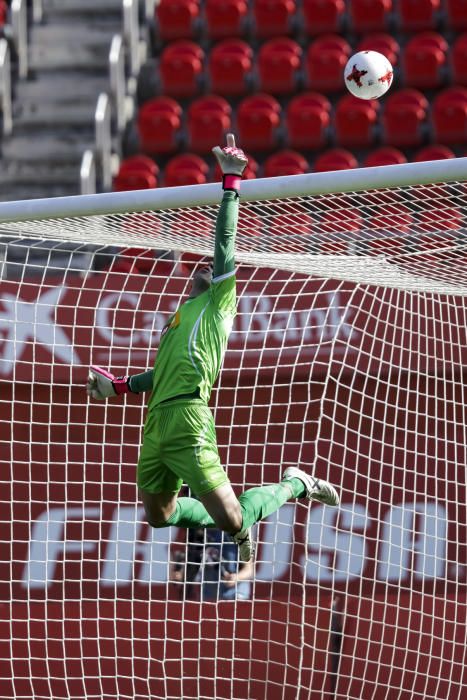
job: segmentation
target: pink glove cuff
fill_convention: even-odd
[[[223,175],[223,189],[226,190],[226,189],[238,191],[240,189],[241,181],[241,177],[237,175],[229,174]]]
[[[96,373],[100,374],[112,382],[113,387],[117,395],[127,393],[131,390],[128,385],[128,376],[116,377],[111,373],[100,367],[96,366],[91,366],[91,370]]]
[[[117,395],[128,393],[130,390],[128,384],[128,376],[122,376],[120,377],[115,377],[112,381],[113,386]]]

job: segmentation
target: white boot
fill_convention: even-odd
[[[339,505],[340,500],[336,489],[328,482],[317,478],[296,467],[289,467],[283,472],[282,481],[294,478],[298,478],[304,484],[306,491],[306,497],[311,500],[316,500],[326,505],[335,506]]]
[[[248,529],[240,531],[232,536],[234,542],[238,545],[239,551],[239,557],[242,562],[249,562],[253,558],[255,553],[255,549],[251,537],[251,531]]]

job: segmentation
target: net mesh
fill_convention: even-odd
[[[236,255],[240,263],[268,265],[312,275],[380,285],[431,291],[450,291],[461,294],[466,281],[464,260],[465,232],[464,214],[467,195],[467,184],[462,182],[370,190],[363,192],[347,192],[243,203],[238,229]],[[6,235],[56,240],[60,247],[64,241],[126,246],[138,246],[212,255],[216,205],[151,212],[100,215],[2,224],[0,231]]]
[[[297,464],[331,481],[342,494],[339,510],[291,501],[255,529],[259,552],[252,578],[230,588],[225,573],[238,565],[216,536],[178,529],[154,530],[145,524],[135,484],[135,470],[145,412],[145,397],[132,396],[102,404],[88,401],[83,388],[90,362],[121,372],[141,372],[152,366],[162,326],[188,292],[193,267],[212,252],[216,206],[2,225],[4,251],[0,298],[0,448],[5,466],[1,475],[0,594],[1,697],[10,698],[147,698],[288,699],[349,698],[462,698],[465,686],[466,602],[465,367],[467,355],[464,246],[466,187],[464,183],[242,203],[238,230],[238,313],[222,372],[211,399],[221,456],[236,492],[279,480],[284,467]]]

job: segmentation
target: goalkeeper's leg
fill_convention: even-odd
[[[328,482],[318,479],[295,467],[286,468],[281,483],[252,488],[246,491],[237,498],[230,484],[226,483],[207,493],[199,495],[199,500],[191,498],[177,498],[172,494],[150,494],[141,492],[149,523],[155,527],[177,526],[190,528],[209,527],[217,527],[232,535],[239,546],[241,559],[248,562],[255,553],[249,531],[253,524],[265,518],[277,510],[287,501],[293,498],[307,498],[331,505],[338,505],[339,498],[334,488]],[[165,503],[165,508],[161,509],[161,503]]]
[[[138,464],[137,477],[148,521],[154,527],[178,526],[190,528],[209,527],[215,526],[232,535],[239,546],[240,558],[248,562],[254,553],[249,530],[254,523],[265,518],[278,509],[291,498],[314,498],[324,503],[336,506],[339,500],[336,492],[330,484],[321,481],[294,467],[287,468],[280,483],[249,489],[237,499],[221,463],[218,451],[214,422],[209,408],[199,400],[193,400],[174,403],[151,414],[146,423],[143,443]],[[176,498],[183,482],[188,484],[199,500],[188,498]]]

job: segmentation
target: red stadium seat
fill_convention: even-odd
[[[351,48],[349,43],[344,39],[336,35],[325,35],[314,40],[310,45],[306,54],[306,66],[307,82],[310,89],[326,92],[342,91],[344,81],[343,76],[343,72],[348,59],[351,54]]]
[[[452,76],[454,83],[458,85],[467,86],[467,34],[461,34],[455,41],[451,53],[451,64]]]
[[[327,33],[338,33],[341,31],[346,9],[344,0],[302,0],[302,12],[306,34],[309,35],[317,35]]]
[[[393,67],[397,64],[400,51],[400,46],[396,39],[388,33],[377,33],[371,34],[363,38],[357,45],[357,51],[367,51],[371,50],[376,51],[386,56]]]
[[[377,122],[378,111],[378,105],[376,100],[363,100],[348,94],[340,98],[335,111],[334,122],[337,142],[343,146],[368,146],[372,144],[375,137],[375,126]]]
[[[444,207],[440,208],[435,208],[418,214],[417,229],[429,233],[457,231],[463,227],[463,213],[461,208],[453,206],[448,208]],[[426,243],[424,247],[439,249],[451,245],[453,240],[450,236],[435,238],[433,237],[427,238],[420,237],[417,241]]]
[[[365,220],[365,227],[367,227],[371,235],[365,242],[363,252],[375,255],[382,255],[394,257],[408,252],[408,234],[410,233],[413,220],[413,215],[409,207],[405,206],[402,202],[396,204],[388,202],[381,207],[373,207],[370,214]]]
[[[8,3],[4,0],[0,0],[0,27],[2,27],[7,24],[8,20],[9,8]]]
[[[259,78],[259,89],[265,92],[280,94],[285,94],[295,92],[297,80],[297,74],[301,64],[302,49],[298,43],[287,37],[278,37],[265,42],[259,50],[257,60],[257,67]]]
[[[199,0],[161,0],[156,7],[156,24],[159,36],[163,41],[167,41],[177,39],[191,38],[195,33],[200,10]]]
[[[308,162],[304,155],[294,150],[283,150],[269,156],[264,163],[264,177],[272,177],[286,175],[293,175],[306,173],[308,170]]]
[[[318,157],[315,161],[313,167],[313,172],[318,172],[333,171],[351,169],[358,167],[358,162],[354,155],[345,149],[339,148],[335,148],[327,151]]]
[[[209,169],[207,164],[202,158],[195,154],[185,153],[174,157],[167,163],[164,172],[164,183],[166,187],[173,186],[199,184],[203,184],[207,182],[207,177]]]
[[[388,26],[389,19],[392,9],[392,0],[350,0],[349,9],[350,20],[353,31],[360,34],[370,31],[384,31]]]
[[[340,36],[336,34],[327,34],[319,37],[313,40],[313,47],[317,50],[321,50],[332,49],[339,50],[349,57],[352,52],[351,47],[347,40]]]
[[[220,42],[212,48],[208,58],[208,71],[211,90],[226,95],[244,95],[248,86],[248,82],[252,69],[253,52],[250,46],[242,40],[233,38],[234,39],[226,39]]]
[[[428,207],[417,216],[417,221],[414,227],[416,232],[417,262],[422,263],[429,263],[441,260],[453,262],[453,246],[457,245],[459,232],[463,225],[463,213],[461,208],[453,206],[448,207],[444,206],[439,207],[435,206],[432,210]]]
[[[457,31],[467,29],[467,0],[445,0],[445,11],[448,23],[451,28]]]
[[[316,148],[325,145],[327,138],[327,132],[331,119],[330,115],[331,104],[327,97],[319,93],[307,92],[296,95],[290,102],[286,110],[287,143],[292,148]]]
[[[320,252],[326,254],[344,254],[352,252],[354,244],[355,238],[353,234],[361,229],[362,221],[361,213],[357,208],[345,207],[338,202],[330,202],[323,214],[319,224],[319,234],[316,238],[321,239]]]
[[[442,84],[444,76],[442,71],[446,60],[448,45],[444,37],[435,32],[428,31],[417,34],[411,38],[404,49],[403,58],[403,72],[406,85],[417,88],[435,88]]]
[[[399,20],[403,31],[411,31],[427,29],[435,27],[437,22],[437,15],[440,8],[440,0],[399,0],[398,11]]]
[[[139,138],[141,150],[145,153],[153,154],[158,153],[169,153],[175,151],[178,147],[178,140],[182,110],[180,105],[173,98],[162,96],[153,99],[143,104],[139,110],[137,120]]]
[[[220,0],[206,0],[205,5],[205,18],[207,34],[212,39],[217,39],[231,37],[240,37],[244,34],[245,28],[245,22],[248,15],[248,4],[246,0]]]
[[[244,208],[242,214],[238,222],[238,232],[240,235],[247,236],[250,240],[255,237],[258,238],[262,238],[264,234],[266,226],[265,223],[264,218],[259,215],[255,210]]]
[[[194,113],[197,112],[205,112],[206,110],[210,110],[223,113],[229,116],[231,115],[232,108],[230,103],[223,96],[212,94],[203,96],[192,101],[189,108],[190,112]]]
[[[159,168],[156,162],[148,156],[143,154],[135,154],[137,155],[130,156],[121,161],[119,171],[128,170],[133,170],[137,169],[143,171],[153,174],[157,176],[159,172]]]
[[[387,202],[384,206],[372,209],[372,214],[368,221],[369,228],[373,231],[391,232],[404,234],[409,233],[413,220],[413,214],[409,208],[401,202],[393,203]],[[379,247],[377,242],[375,242],[375,248]]]
[[[162,52],[160,62],[160,73],[163,93],[175,97],[194,97],[199,91],[203,69],[204,53],[201,47],[191,41],[185,40],[181,40],[170,43]]]
[[[364,167],[374,167],[406,163],[408,158],[399,150],[393,147],[387,146],[383,146],[369,153],[366,157],[363,163]]]
[[[325,232],[329,233],[352,232],[360,230],[361,226],[361,214],[357,209],[347,208],[338,205],[335,209],[330,209],[323,214],[320,223],[320,229]]]
[[[455,158],[455,154],[449,147],[442,145],[429,145],[424,147],[417,152],[412,160],[418,162],[437,160]]]
[[[269,219],[267,226],[267,237],[264,243],[266,250],[271,251],[278,251],[286,244],[287,250],[297,253],[303,253],[317,250],[313,235],[316,230],[316,219],[304,211],[298,211],[291,208],[290,210],[284,205],[282,212]]]
[[[293,22],[296,10],[296,0],[253,0],[252,12],[255,25],[255,33],[257,37],[263,38],[289,34],[293,27]]]
[[[278,101],[271,95],[264,93],[260,93],[244,98],[240,103],[237,110],[237,125],[239,133],[239,141],[246,150],[267,150],[275,147],[277,142],[277,130],[280,124],[281,107]]]
[[[432,121],[435,140],[442,143],[451,144],[457,143],[461,144],[465,143],[467,132],[467,88],[460,86],[448,88],[437,94],[434,99],[432,109]]]
[[[193,101],[188,108],[188,116],[187,125],[189,148],[194,151],[200,153],[208,153],[212,150],[213,143],[218,144],[224,143],[226,133],[230,129],[231,123],[231,108],[229,103],[222,97],[213,95],[201,97]]]
[[[423,127],[425,123],[428,106],[428,102],[425,96],[417,90],[410,88],[406,88],[390,94],[385,102],[382,119],[385,143],[396,146],[416,146],[423,140]]]
[[[157,187],[157,178],[159,173],[159,169],[157,165],[152,159],[145,155],[139,154],[124,159],[120,164],[119,171],[114,179],[113,186],[113,191],[123,191],[143,189],[147,189]]]

